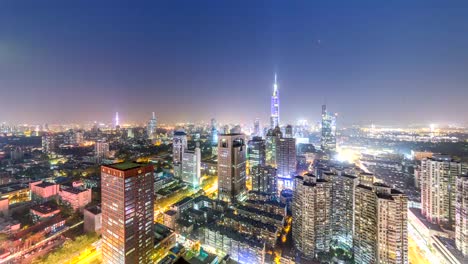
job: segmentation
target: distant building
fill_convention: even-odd
[[[275,129],[275,128],[280,126],[280,108],[279,91],[277,81],[277,76],[275,73],[275,78],[273,86],[273,93],[271,97],[271,108],[270,127],[271,129]]]
[[[102,159],[107,158],[109,153],[109,143],[103,142],[99,142],[99,141],[95,143],[95,152],[96,160],[99,164],[102,160]]]
[[[408,209],[406,195],[381,183],[375,183],[368,185],[361,183],[356,187],[355,196],[355,227],[353,244],[354,248],[355,263],[408,263],[408,219],[407,215]]]
[[[295,187],[294,192],[292,206],[292,236],[295,247],[301,254],[304,258],[309,259],[315,258],[316,254],[322,252],[326,252],[330,251],[331,233],[331,183],[323,179],[317,179],[313,174],[307,174],[303,176],[296,176],[294,182]]]
[[[456,210],[455,223],[455,241],[457,249],[460,250],[464,257],[468,259],[468,174],[457,176],[456,183],[456,202],[455,206]]]
[[[255,136],[250,140],[248,141],[247,154],[248,163],[249,167],[249,172],[251,173],[252,168],[255,166],[264,166],[266,163],[266,146],[265,139],[264,141],[261,137]]]
[[[251,172],[252,184],[252,191],[263,193],[274,196],[277,196],[278,194],[277,180],[276,169],[270,166],[257,165],[253,167]]]
[[[327,110],[326,105],[322,105],[322,117],[321,140],[321,146],[322,150],[327,152],[332,151],[332,152],[336,151],[336,116],[328,113]]]
[[[148,139],[152,141],[153,143],[156,139],[157,137],[157,130],[156,132],[157,126],[157,120],[154,112],[152,112],[152,117],[149,121],[147,125],[147,135]]]
[[[262,135],[260,125],[260,119],[256,118],[254,122],[254,128],[253,135],[259,137],[263,136]]]
[[[154,212],[154,185],[153,166],[132,162],[124,162],[105,166],[101,166],[102,190],[102,249],[103,263],[151,263],[151,256],[154,244],[154,234],[153,230]]]
[[[245,135],[241,134],[221,134],[218,139],[218,195],[219,199],[227,201],[233,201],[241,199],[246,193],[246,152]]]
[[[84,217],[84,231],[87,233],[91,232],[95,232],[99,234],[101,234],[102,221],[102,213],[101,208],[98,204],[94,206],[90,207],[84,209],[83,213]]]
[[[49,134],[46,134],[42,136],[42,152],[46,154],[51,154],[55,152],[56,146],[55,142],[55,138],[53,135]]]
[[[0,216],[7,216],[9,213],[9,203],[8,198],[0,198],[0,214],[1,214]]]

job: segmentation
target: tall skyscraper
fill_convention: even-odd
[[[173,163],[176,164],[180,164],[182,161],[182,155],[187,148],[188,143],[187,142],[187,134],[182,130],[176,130],[178,131],[174,131],[173,142]]]
[[[157,130],[157,120],[154,112],[152,112],[152,117],[149,121],[147,125],[147,136],[149,140],[153,141],[156,139],[157,135],[156,128]]]
[[[260,127],[260,119],[258,118],[256,118],[254,122],[254,133],[253,131],[254,136],[256,136],[261,137],[262,135]]]
[[[119,115],[118,112],[116,112],[115,117],[115,128],[118,128],[120,125]]]
[[[330,248],[331,236],[331,183],[323,179],[317,179],[313,174],[307,174],[303,176],[296,176],[294,182],[294,187],[292,206],[292,236],[295,247],[301,254],[303,258],[310,259],[315,258],[317,253],[322,252],[328,252]]]
[[[213,117],[211,120],[211,141],[213,146],[217,145],[218,141],[218,137],[217,124],[216,120]]]
[[[450,156],[444,155],[433,155],[432,158],[423,159],[421,162],[421,169],[420,173],[421,181],[421,199],[422,213],[430,222],[447,226],[453,228],[455,221],[455,197],[456,177],[466,172],[466,168],[459,162],[453,160]]]
[[[322,105],[322,118],[321,139],[321,146],[322,150],[327,151],[336,151],[336,116],[334,115],[329,114],[327,111],[326,105]]]
[[[331,183],[331,195],[332,207],[331,218],[332,240],[337,241],[337,245],[342,248],[349,250],[353,247],[354,214],[354,201],[355,189],[358,184],[358,178],[355,176],[348,175],[342,172],[335,173],[329,172],[324,172],[324,179]]]
[[[154,243],[153,220],[154,222],[154,185],[153,166],[132,162],[125,162],[109,165],[101,166],[102,192],[102,251],[103,263],[152,263],[150,258]]]
[[[251,141],[250,139],[248,142],[247,154],[249,169],[250,172],[254,166],[258,166],[259,165],[264,166],[266,162],[266,145],[265,140],[264,140],[260,137],[254,136]]]
[[[270,166],[257,165],[252,168],[251,172],[252,182],[252,190],[258,192],[264,193],[273,196],[277,196],[278,194],[277,182],[276,169]]]
[[[407,196],[402,193],[383,184],[374,182],[371,186],[360,184],[356,187],[355,198],[355,226],[353,243],[355,263],[408,263],[407,199]]]
[[[455,226],[455,240],[457,249],[460,250],[464,257],[467,258],[468,256],[468,174],[467,174],[457,176],[456,183],[456,201],[455,208],[456,206]]]
[[[277,76],[275,73],[275,80],[273,86],[273,93],[271,97],[271,108],[270,127],[271,129],[275,129],[278,126],[280,126],[280,111],[279,106],[280,102],[279,97],[279,93],[277,81]]]
[[[245,134],[220,134],[218,140],[218,195],[219,199],[227,201],[233,201],[242,199],[246,191],[246,153]]]
[[[291,179],[294,173],[295,175],[297,162],[296,157],[297,153],[296,152],[296,142],[294,138],[281,138],[275,142],[277,142],[276,151],[276,160],[278,172],[278,177],[283,178]]]
[[[194,187],[198,187],[200,183],[201,173],[201,152],[197,141],[197,145],[194,151],[187,150],[183,153],[182,164],[182,180],[190,184]]]

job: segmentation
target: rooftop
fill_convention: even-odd
[[[41,188],[45,188],[47,187],[56,185],[56,184],[48,182],[43,182],[41,183],[34,186],[36,186]]]
[[[125,162],[110,164],[111,165],[106,165],[104,166],[123,171],[124,171],[141,167],[143,167],[146,165],[142,163],[141,163],[126,161]]]
[[[31,210],[44,214],[47,214],[55,211],[58,210],[58,206],[52,203],[43,203],[45,204],[41,204],[31,207]]]
[[[87,208],[85,209],[95,215],[101,213],[101,206],[99,205],[95,205]]]

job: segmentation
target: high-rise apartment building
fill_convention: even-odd
[[[353,242],[355,263],[408,263],[407,195],[380,183],[374,183],[371,185],[359,184],[356,188],[355,194],[354,225],[354,237]]]
[[[270,166],[257,165],[252,168],[251,172],[252,184],[252,190],[258,192],[267,194],[273,196],[278,195],[277,180],[276,169]]]
[[[356,186],[358,185],[358,177],[350,175],[340,172],[327,172],[323,173],[324,179],[331,183],[331,193],[332,207],[331,218],[332,240],[337,241],[339,247],[346,249],[352,249],[353,243],[354,217],[354,198]]]
[[[247,154],[249,169],[250,173],[254,166],[264,166],[266,163],[266,142],[260,137],[255,136],[250,140],[248,142]]]
[[[218,195],[219,199],[227,201],[233,201],[241,199],[245,195],[246,189],[246,153],[245,134],[221,134],[218,138]]]
[[[421,162],[421,169],[419,173],[421,182],[421,198],[422,214],[431,222],[437,224],[445,225],[445,226],[453,229],[455,221],[455,197],[456,177],[466,172],[466,168],[459,162],[453,160],[450,156],[444,155],[433,155],[433,157],[424,159]]]
[[[292,235],[295,247],[305,259],[311,259],[315,258],[317,253],[324,252],[328,252],[330,248],[331,236],[331,183],[323,179],[317,179],[313,174],[307,174],[303,176],[296,176],[294,182],[295,187],[293,195],[292,208],[292,215],[293,219],[292,226]]]
[[[150,258],[154,243],[153,220],[154,222],[154,185],[153,166],[132,162],[125,162],[109,165],[101,166],[102,192],[102,249],[103,263],[152,263]]]
[[[455,221],[455,241],[457,249],[462,253],[465,258],[468,258],[468,173],[463,175],[459,175],[456,180],[456,202],[455,206],[456,210]]]
[[[194,151],[187,150],[183,153],[182,166],[182,180],[190,184],[194,187],[198,187],[200,183],[201,175],[201,152],[198,143]]]
[[[326,105],[322,105],[322,121],[321,126],[322,124],[321,133],[321,146],[322,150],[327,151],[336,151],[336,115],[329,114],[327,111]]]

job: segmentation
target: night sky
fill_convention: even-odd
[[[0,121],[18,122],[81,122],[98,120],[110,122],[117,110],[122,121],[146,121],[154,110],[160,122],[201,121],[214,117],[220,121],[251,122],[257,117],[267,122],[274,72],[278,72],[282,123],[303,119],[315,122],[319,119],[322,103],[326,101],[329,109],[340,114],[340,124],[422,124],[450,122],[467,123],[468,116],[468,1],[390,1],[368,1],[360,3],[356,1],[336,1],[321,5],[314,1],[137,1],[72,1],[0,1]]]

